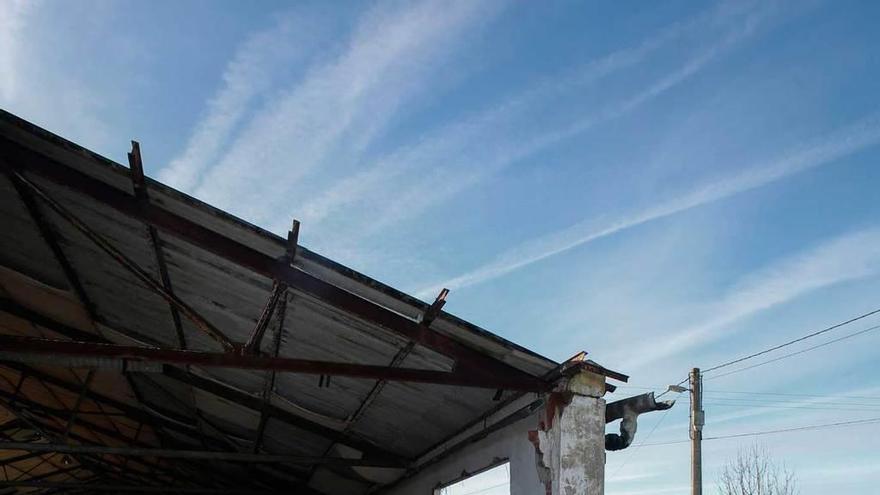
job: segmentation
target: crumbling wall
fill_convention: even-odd
[[[535,452],[528,440],[529,430],[533,429],[540,419],[540,410],[532,415],[492,433],[486,437],[458,451],[439,462],[428,467],[411,478],[402,482],[383,494],[394,495],[431,495],[437,486],[459,479],[464,475],[479,471],[506,458],[510,461],[511,495],[544,495],[544,489],[536,468]]]
[[[530,433],[530,439],[535,446],[539,473],[545,487],[543,495],[600,495],[604,494],[605,436],[605,402],[602,397],[605,390],[604,377],[590,373],[581,373],[560,384],[557,390],[549,394],[543,418],[538,429]]]
[[[382,493],[390,495],[431,495],[434,489],[507,459],[510,463],[511,495],[602,495],[604,490],[605,446],[605,384],[603,376],[587,372],[582,372],[560,382],[556,390],[545,395],[543,405],[521,419],[493,432],[438,462],[427,467]]]

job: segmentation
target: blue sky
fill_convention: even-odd
[[[631,387],[659,387],[681,380],[692,366],[710,366],[880,307],[880,32],[880,3],[847,1],[757,2],[335,2],[67,2],[6,0],[0,8],[0,103],[6,109],[124,164],[129,138],[141,141],[148,174],[282,235],[294,217],[303,220],[303,245],[427,300],[443,285],[452,289],[446,309],[557,360],[586,349],[596,361],[632,375]],[[707,437],[880,416],[879,331],[869,333],[770,365],[707,382]],[[880,480],[879,424],[760,437],[760,442],[799,474],[803,493],[869,493]],[[683,493],[688,482],[686,443],[608,453],[608,494]],[[687,439],[685,399],[654,430],[648,443]],[[721,464],[752,438],[706,442],[706,479],[713,479]],[[880,323],[875,317],[828,335],[828,339]],[[835,411],[828,396],[858,397],[843,411]],[[637,442],[655,427],[660,414],[644,419]],[[760,396],[754,392],[820,396]],[[614,397],[642,391],[622,388]]]

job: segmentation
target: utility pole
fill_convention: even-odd
[[[702,407],[702,380],[699,368],[693,368],[689,375],[690,403],[690,437],[692,441],[691,464],[692,495],[702,495],[702,473],[701,452],[702,430],[704,423],[704,413]]]

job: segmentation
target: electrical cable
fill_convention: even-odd
[[[878,412],[880,409],[876,408],[858,408],[836,407],[823,407],[801,406],[791,406],[768,404],[751,404],[711,403],[706,403],[705,405],[728,407],[735,407],[750,408],[754,407],[761,408],[790,409],[822,410],[829,411],[871,412]]]
[[[737,403],[787,405],[833,405],[849,407],[856,407],[861,406],[875,408],[880,408],[880,403],[851,402],[841,401],[832,402],[824,399],[817,400],[791,399],[779,399],[760,397],[720,397],[710,396],[706,398],[710,401],[720,401]]]
[[[711,437],[703,437],[704,441],[756,436],[790,432],[822,429],[829,428],[850,426],[880,423],[880,417],[858,420],[826,424],[812,425],[792,428],[743,433]],[[643,443],[636,447],[641,447],[690,443],[691,440],[679,440],[681,441],[661,442],[651,444]]]
[[[783,355],[776,358],[764,361],[759,363],[720,374],[711,376],[706,379],[710,380],[715,379],[734,374],[761,366],[801,354],[835,343],[854,337],[855,337],[880,328],[880,325],[876,325],[838,338],[795,352]]]
[[[770,396],[793,397],[816,398],[839,399],[874,400],[880,400],[880,396],[853,396],[831,395],[801,394],[790,393],[770,392],[735,391],[723,390],[703,390],[704,394],[710,393],[711,394],[719,393],[724,394],[738,394],[753,395]]]
[[[871,311],[845,321],[811,333],[793,340],[772,347],[749,355],[726,362],[703,370],[703,374],[709,372],[719,369],[760,356],[816,336],[832,331],[836,329],[871,316],[880,313],[880,308]]]

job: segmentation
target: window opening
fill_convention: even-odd
[[[510,463],[506,461],[501,464],[496,465],[434,490],[434,495],[510,495]]]

